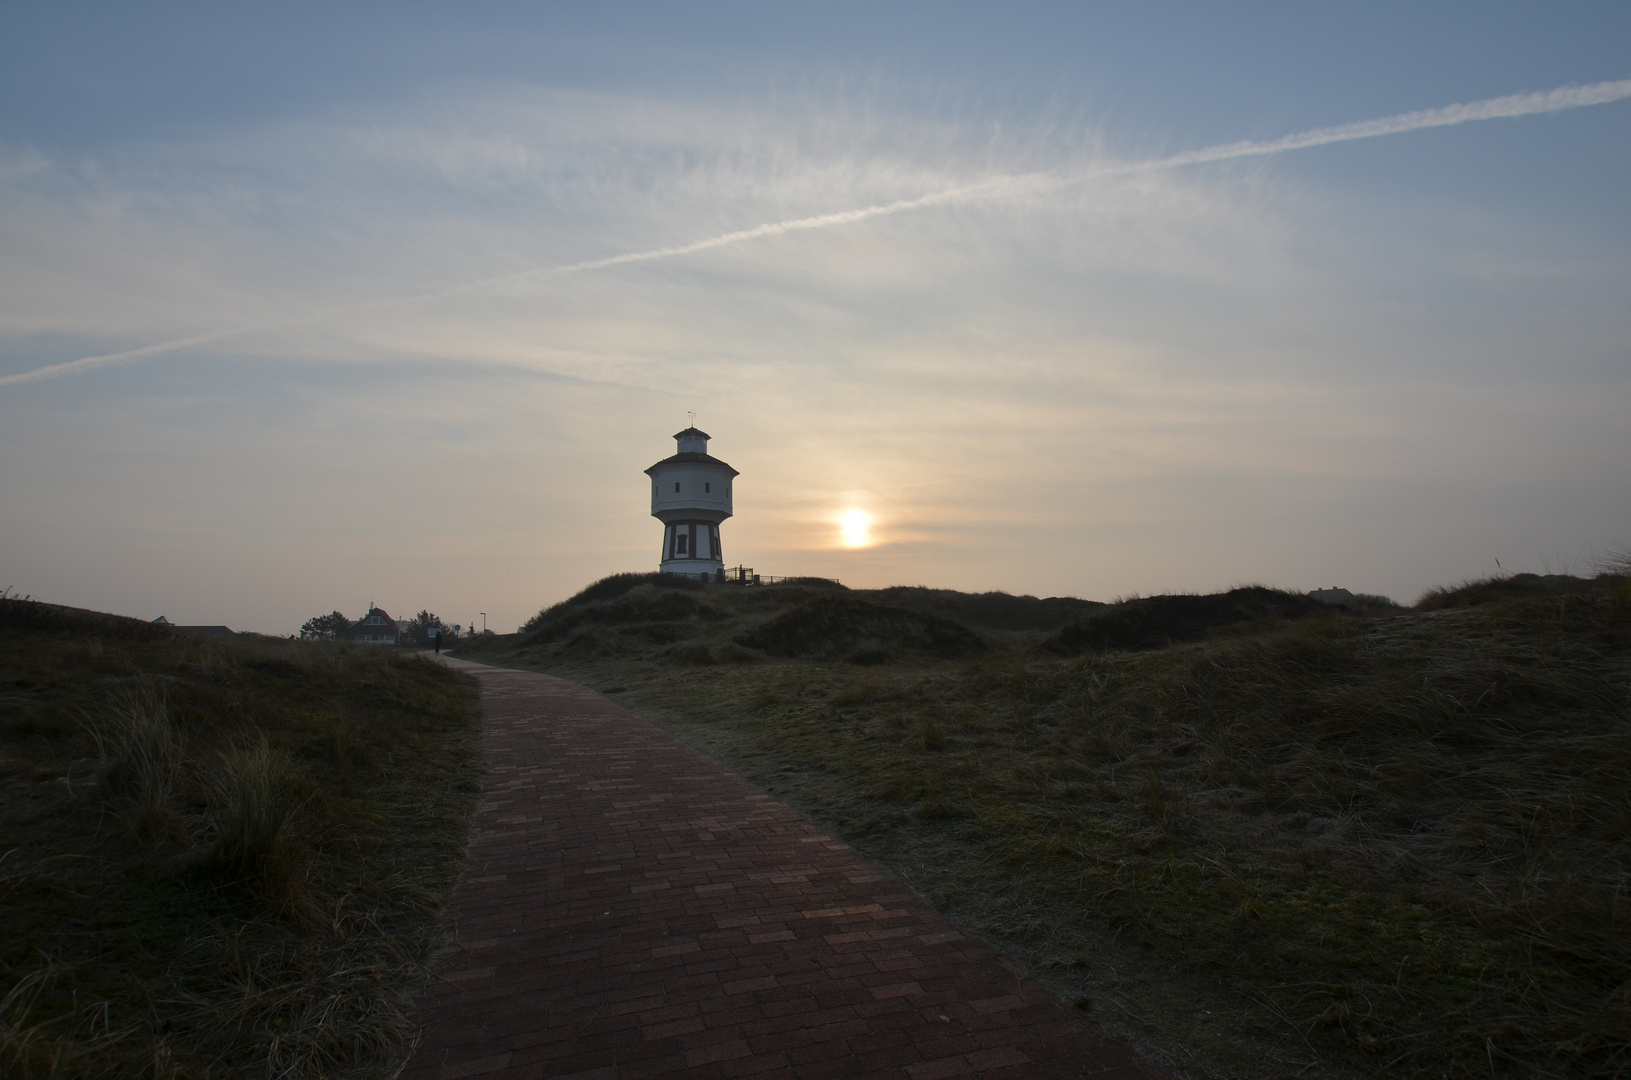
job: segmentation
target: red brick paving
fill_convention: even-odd
[[[847,1078],[1160,1077],[1126,1051],[1096,1041],[1078,1014],[927,906],[887,873],[710,760],[585,688],[549,676],[467,665],[481,679],[489,773],[462,881],[447,912],[456,942],[424,1004],[425,1035],[402,1075],[409,1080],[566,1077],[624,1080],[657,1076]]]

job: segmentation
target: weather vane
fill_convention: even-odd
[[[688,411],[687,413],[689,420],[689,426],[695,427],[696,411]]]

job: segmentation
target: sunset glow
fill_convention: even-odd
[[[846,512],[840,520],[841,533],[843,546],[850,548],[861,548],[870,546],[872,542],[870,534],[871,518],[863,510],[853,509]]]

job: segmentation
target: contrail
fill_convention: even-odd
[[[252,332],[272,324],[259,324],[255,326],[237,327],[154,344],[120,352],[95,355],[51,364],[25,372],[0,377],[0,386],[43,381],[82,370],[133,363],[149,357]]]
[[[1299,149],[1486,120],[1527,116],[1609,103],[1631,97],[1631,78],[1522,94],[1510,95],[1326,128],[1318,128],[1265,142],[1239,142],[1177,154],[1150,163],[1147,167],[1170,168],[1254,156],[1264,156]]]
[[[969,200],[985,192],[1016,185],[1023,178],[1001,177],[936,193],[863,208],[763,224],[747,229],[730,232],[684,245],[670,246],[575,263],[534,269],[464,284],[434,293],[421,295],[394,302],[415,303],[517,282],[544,275],[563,275],[609,268],[621,265],[676,257],[766,237],[847,224],[940,204]]]
[[[299,317],[161,342],[135,349],[57,363],[0,378],[0,386],[31,383],[97,367],[122,364],[268,328],[296,324],[324,314],[426,302],[548,275],[563,276],[637,263],[669,259],[764,238],[833,227],[935,206],[967,201],[1028,188],[1062,186],[1110,176],[1143,173],[1251,157],[1269,156],[1301,149],[1480,121],[1544,114],[1609,103],[1631,97],[1631,78],[1505,96],[1295,133],[1275,140],[1226,143],[1141,162],[1096,167],[1076,172],[1049,172],[1001,177],[922,196],[857,209],[768,223],[682,245],[668,246],[475,281],[436,292],[307,314]]]

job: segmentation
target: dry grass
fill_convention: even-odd
[[[436,947],[436,917],[456,874],[480,777],[474,692],[466,679],[408,657],[328,643],[203,639],[114,617],[0,598],[0,821],[6,841],[0,856],[0,1072],[9,1077],[383,1076],[399,1061],[411,1036],[410,999]]]
[[[937,905],[1030,965],[1114,1035],[1140,1045],[1176,1071],[1208,1076],[1631,1076],[1631,586],[1618,574],[1591,581],[1505,579],[1432,594],[1418,610],[1301,611],[1298,618],[1224,622],[1200,641],[1141,651],[1055,656],[1024,637],[977,625],[991,647],[971,661],[860,665],[808,659],[676,665],[677,649],[711,657],[775,619],[785,636],[808,597],[726,590],[686,594],[707,607],[663,647],[647,643],[637,587],[621,595],[622,615],[597,621],[590,603],[576,611],[577,631],[489,644],[492,657],[626,690],[619,697],[884,861]],[[596,634],[594,654],[573,650],[572,632]]]

